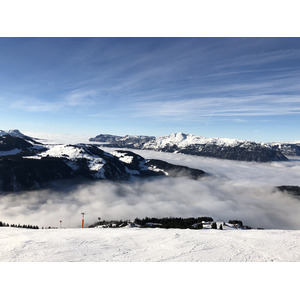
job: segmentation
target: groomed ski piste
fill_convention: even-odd
[[[206,230],[147,228],[81,228],[43,229],[35,230],[7,227],[1,227],[0,232],[0,262],[300,262],[300,230],[259,230],[255,229],[249,230]]]

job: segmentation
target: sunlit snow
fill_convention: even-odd
[[[12,228],[0,228],[1,237],[0,244],[0,261],[59,262],[75,261],[80,262],[212,262],[300,262],[300,231],[268,230],[212,230],[152,229],[131,228],[109,229],[97,228],[85,229],[44,229],[36,230]]]

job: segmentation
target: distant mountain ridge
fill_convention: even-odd
[[[90,139],[91,142],[97,142],[101,145],[108,147],[137,149],[146,150],[152,150],[166,152],[172,152],[225,159],[245,161],[267,162],[272,161],[284,161],[288,160],[286,156],[281,151],[278,146],[264,143],[257,143],[250,141],[234,139],[220,138],[209,138],[182,133],[176,133],[166,136],[158,137],[148,136],[133,136],[127,135],[123,137],[103,134],[98,135],[95,137]]]
[[[193,179],[198,179],[205,175],[204,171],[183,166],[175,165],[159,160],[145,159],[141,156],[129,151],[114,151],[111,153],[105,152],[95,145],[87,144],[64,145],[58,144],[42,144],[29,137],[23,135],[19,132],[14,131],[9,133],[1,131],[0,138],[0,191],[9,192],[13,192],[25,190],[33,190],[47,187],[51,181],[61,179],[73,179],[102,180],[127,181],[136,178],[143,178],[155,176],[169,176],[173,177],[186,176]]]
[[[255,161],[259,162],[280,161],[288,160],[286,156],[300,156],[300,142],[280,142],[260,143],[244,140],[221,138],[209,138],[182,133],[177,133],[166,136],[158,137],[153,136],[135,135],[118,136],[109,134],[101,134],[89,139],[89,141],[98,143],[102,146],[120,148],[138,149],[147,150],[152,150],[164,152],[171,152],[225,159],[245,161]],[[0,136],[8,135],[20,138],[34,145],[43,145],[36,139],[22,134],[18,129],[6,131],[0,130]]]

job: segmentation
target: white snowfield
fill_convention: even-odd
[[[105,179],[103,167],[106,161],[94,155],[89,154],[81,148],[75,146],[69,145],[45,145],[49,150],[37,154],[33,156],[29,156],[23,157],[29,159],[40,159],[43,157],[56,157],[60,158],[64,157],[68,157],[69,161],[68,162],[69,167],[75,170],[79,167],[73,162],[78,159],[86,159],[88,162],[88,166],[91,171],[99,171],[95,175],[95,177],[101,179]],[[0,154],[1,157],[1,151]]]
[[[40,230],[0,227],[0,261],[5,262],[300,262],[300,230],[203,230],[119,228],[49,229],[38,229]]]

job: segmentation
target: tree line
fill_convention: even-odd
[[[225,226],[232,225],[237,228],[250,229],[252,228],[249,226],[245,226],[241,220],[229,220],[227,224],[223,221],[222,224],[217,225],[217,222],[214,221],[213,218],[204,216],[196,218],[192,217],[188,218],[174,217],[166,217],[160,218],[146,217],[141,219],[139,218],[135,218],[134,221],[124,220],[113,220],[109,221],[103,220],[99,220],[102,218],[98,218],[98,221],[88,227],[91,228],[98,226],[109,228],[118,228],[130,225],[131,226],[137,226],[143,228],[163,228],[170,229],[168,228],[189,229],[203,229],[205,224],[206,228],[217,229],[224,229]]]
[[[126,226],[132,222],[129,220],[109,220],[111,221],[104,220],[100,221],[93,223],[93,224],[88,226],[88,228],[93,228],[97,226],[110,227],[108,228],[117,227],[122,227]],[[99,217],[98,219],[100,219]]]
[[[191,217],[189,218],[173,217],[155,218],[151,218],[147,217],[142,219],[137,218],[133,221],[142,227],[154,227],[167,228],[192,229],[201,229],[202,227],[202,222],[213,222],[213,218],[209,217],[201,217],[195,218]]]
[[[26,224],[22,225],[18,224],[19,225],[15,224],[11,224],[0,221],[0,227],[11,227],[22,228],[35,229],[39,229],[39,227],[35,225],[24,225]]]

